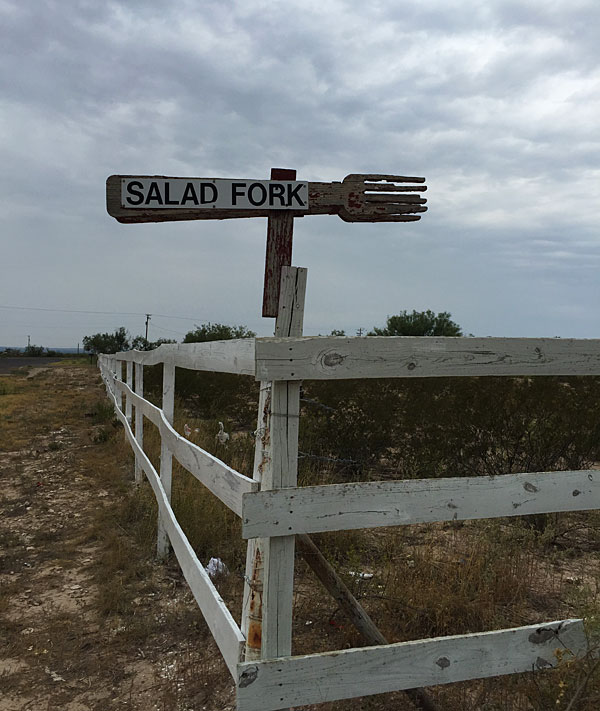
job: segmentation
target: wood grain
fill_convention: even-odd
[[[290,266],[292,262],[293,236],[294,219],[293,215],[285,212],[271,211],[268,217],[262,313],[262,316],[276,318],[278,313],[279,297],[281,278],[281,271],[283,266]],[[272,168],[270,176],[271,180],[296,180],[296,170]]]
[[[175,378],[175,366],[171,363],[163,363],[162,393],[162,416],[171,427],[173,423],[174,413]],[[171,502],[172,477],[172,452],[168,445],[166,438],[161,436],[160,473],[161,483],[168,501]],[[159,511],[157,538],[157,558],[164,559],[168,556],[169,544],[168,534],[162,516]]]
[[[237,711],[276,711],[280,709],[405,689],[417,686],[430,686],[522,672],[537,672],[557,666],[556,650],[560,650],[566,657],[583,655],[588,650],[582,619],[571,619],[537,625],[474,634],[453,636],[340,651],[239,664],[238,669]]]
[[[203,371],[224,372],[245,375],[255,375],[254,356],[254,339],[232,339],[228,340],[196,343],[163,344],[151,351],[139,351],[135,350],[118,353],[113,357],[120,361],[131,361],[140,363],[146,366],[169,363],[177,367]]]
[[[570,375],[600,375],[600,339],[405,337],[371,337],[363,338],[306,337],[296,339],[256,338],[256,379],[285,380],[414,377],[483,376]]]
[[[324,485],[257,492],[243,496],[242,533],[243,538],[359,529],[432,522],[518,516],[543,513],[600,509],[600,472],[595,470],[523,473],[494,476],[441,478]]]
[[[388,193],[392,199],[396,193],[417,192],[426,191],[425,178],[374,174],[352,174],[345,177],[343,181],[308,183],[309,210],[286,210],[285,214],[291,219],[307,215],[338,214],[343,220],[351,222],[360,221],[378,222],[383,221],[415,221],[420,219],[419,215],[390,214],[385,209],[385,203],[377,204],[367,199],[369,193]],[[135,223],[190,220],[223,219],[239,219],[255,217],[269,217],[272,211],[261,208],[251,210],[162,208],[142,209],[123,208],[121,204],[121,180],[137,177],[147,179],[167,179],[177,177],[163,175],[151,176],[113,175],[108,178],[106,184],[106,203],[108,213],[122,223]],[[189,180],[212,180],[212,178],[200,178],[190,177]],[[420,183],[414,186],[406,183]]]
[[[281,537],[264,539],[262,543],[264,562],[262,643],[262,657],[269,658],[291,654],[295,539],[293,535]],[[278,382],[272,384],[271,391],[269,424],[270,438],[270,455],[262,474],[261,490],[277,489],[297,486],[299,417],[300,409],[299,397],[300,385],[296,382]],[[302,335],[307,274],[307,269],[284,266],[282,270],[280,294],[275,332],[277,336],[285,337]]]

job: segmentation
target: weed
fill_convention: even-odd
[[[108,442],[112,435],[114,431],[105,427],[98,427],[94,432],[92,436],[92,441],[96,444],[102,444]]]
[[[3,396],[14,393],[14,387],[10,383],[0,380],[0,396]]]
[[[90,415],[94,424],[101,424],[110,423],[116,420],[112,404],[107,400],[98,400],[94,405]]]

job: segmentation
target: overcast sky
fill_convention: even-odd
[[[600,337],[600,133],[600,4],[595,0],[468,1],[434,0],[419,2],[315,0],[196,0],[99,2],[95,0],[0,0],[0,122],[1,200],[0,345],[27,345],[76,346],[84,335],[124,326],[134,335],[144,333],[145,312],[151,313],[150,338],[179,338],[195,324],[208,321],[245,325],[263,335],[271,335],[274,320],[261,318],[266,219],[122,225],[105,213],[105,179],[113,173],[265,179],[272,167],[296,168],[300,180],[335,181],[350,173],[392,173],[427,177],[429,211],[416,223],[347,224],[335,216],[307,216],[295,221],[293,264],[308,268],[305,333],[372,328],[403,309],[449,311],[467,334],[503,336]],[[67,310],[111,312],[103,314],[71,313]]]

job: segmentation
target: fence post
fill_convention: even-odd
[[[163,367],[162,408],[164,415],[169,423],[173,425],[174,409],[175,367],[173,363],[165,361]],[[169,502],[171,501],[172,465],[172,454],[164,440],[161,439],[160,476],[161,482]],[[157,551],[157,556],[162,559],[168,555],[169,547],[169,539],[159,513],[158,522]]]
[[[246,659],[267,658],[291,655],[291,646],[295,536],[286,536],[253,541],[248,547],[242,628],[247,640]],[[297,467],[300,382],[283,382],[261,384],[254,477],[261,481],[261,490],[297,486]],[[302,335],[307,269],[284,266],[282,270],[279,309],[274,335],[281,337]],[[262,610],[262,627],[260,622]]]
[[[264,549],[260,539],[253,538],[248,540],[247,548],[246,569],[242,614],[241,630],[246,640],[245,653],[245,661],[253,661],[261,658],[262,631],[263,566]],[[270,459],[270,427],[271,383],[263,380],[260,384],[257,426],[255,434],[255,453],[253,471],[253,479],[260,483],[263,471]]]
[[[122,361],[115,357],[114,362],[115,368],[116,380],[121,381],[121,383],[123,379],[122,370]],[[115,396],[118,408],[122,411],[123,407],[122,393],[115,384]]]
[[[129,388],[133,389],[133,361],[126,361],[126,383]],[[128,421],[131,427],[132,421],[132,403],[130,395],[126,394],[125,414]]]
[[[144,419],[143,414],[140,408],[136,405],[135,410],[135,439],[143,450],[143,441]],[[143,376],[144,370],[143,362],[135,362],[135,392],[139,397],[143,398],[144,392]],[[142,480],[142,468],[136,455],[135,468],[135,480],[136,484],[140,484]]]

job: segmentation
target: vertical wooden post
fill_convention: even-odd
[[[292,261],[293,227],[294,216],[288,212],[273,211],[268,218],[263,301],[262,313],[263,317],[278,317],[279,297],[282,267],[291,265]],[[270,180],[296,180],[296,170],[289,169],[273,168],[270,176]]]
[[[291,655],[295,536],[288,536],[265,539],[264,558],[262,656],[268,658]],[[277,381],[272,384],[271,399],[271,465],[263,474],[261,489],[273,489],[297,486],[298,440],[300,407],[299,403],[301,382],[296,381]],[[302,268],[282,267],[281,287],[275,335],[281,337],[302,336],[307,270]]]
[[[122,362],[115,357],[114,362],[114,367],[116,375],[116,380],[123,381],[122,370]],[[123,408],[122,393],[115,385],[115,396],[118,408],[122,411]]]
[[[173,424],[174,408],[175,372],[175,368],[174,363],[164,362],[163,367],[162,409],[166,418],[170,424]],[[161,438],[160,476],[162,485],[165,490],[169,503],[171,500],[172,466],[172,454],[168,448],[167,444]],[[162,559],[168,555],[169,547],[168,535],[164,527],[159,513],[158,524],[157,551],[157,556]]]
[[[140,408],[136,406],[135,411],[135,439],[143,450],[143,440],[144,420],[142,412]],[[143,375],[144,371],[143,363],[135,362],[135,392],[138,396],[143,397],[144,393]],[[136,484],[140,484],[142,480],[142,469],[138,457],[136,457],[135,466],[135,480]]]
[[[108,376],[107,384],[107,388],[112,395],[114,392],[114,385],[113,381],[114,375],[116,369],[113,358],[107,356],[105,360],[105,365],[107,369],[107,378]]]
[[[294,536],[250,541],[248,546],[242,630],[247,638],[246,660],[291,655],[294,558]],[[261,489],[271,489],[297,486],[297,466],[300,382],[276,382],[261,384],[254,477],[262,482]],[[275,331],[276,336],[302,336],[307,269],[283,266],[282,270],[279,308]]]
[[[133,361],[126,361],[126,383],[130,389],[133,389]],[[126,396],[125,415],[131,427],[132,421],[132,404],[131,397],[127,393]]]
[[[245,656],[246,662],[261,659],[262,635],[263,573],[264,550],[260,539],[249,539],[247,546],[246,569],[242,615],[241,629],[246,639]],[[257,426],[255,434],[255,453],[253,471],[253,479],[261,483],[263,471],[270,461],[270,419],[271,397],[271,382],[262,381],[260,385]]]

